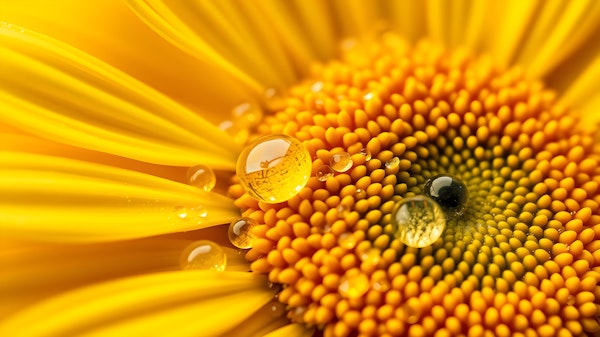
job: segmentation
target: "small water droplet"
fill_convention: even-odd
[[[338,244],[343,248],[348,249],[352,249],[356,246],[357,242],[356,237],[351,233],[346,232],[341,234],[338,239]]]
[[[195,209],[196,215],[200,218],[206,218],[208,215],[208,211],[204,206],[200,205],[198,205]]]
[[[310,177],[312,169],[312,161],[308,152],[301,142],[291,137],[283,135],[268,135],[255,140],[242,151],[237,161],[236,172],[245,191],[255,199],[268,203],[278,203],[288,200],[297,194],[307,183]]]
[[[182,252],[180,263],[182,269],[187,270],[209,270],[224,271],[226,266],[226,256],[221,247],[217,244],[211,241],[205,240],[200,240],[192,243]]]
[[[187,218],[188,216],[188,211],[186,207],[184,206],[176,206],[174,209],[175,216],[178,218],[183,220]]]
[[[344,297],[349,298],[359,298],[367,292],[369,288],[369,280],[367,276],[360,271],[352,275],[345,274],[340,280],[340,283],[338,288],[338,292]]]
[[[231,243],[235,246],[242,249],[251,249],[256,238],[252,233],[252,229],[257,225],[256,221],[250,218],[243,217],[235,220],[231,222],[228,231],[228,236]]]
[[[436,240],[440,238],[446,226],[446,221],[441,207],[433,200],[425,196],[413,196],[401,200],[394,208],[392,212],[392,220],[395,231],[395,236],[408,246],[418,248],[429,246],[433,244]]]
[[[365,156],[365,159],[366,161],[370,161],[372,157],[371,152],[364,148],[362,148],[360,152],[361,155]]]
[[[232,113],[234,124],[237,124],[241,128],[251,128],[259,124],[263,116],[263,113],[259,106],[249,103],[242,103],[232,109]]]
[[[333,154],[330,161],[330,165],[332,169],[338,172],[345,172],[349,170],[352,166],[353,162],[350,155],[346,152],[341,153]]]
[[[286,314],[287,310],[285,305],[277,300],[274,299],[274,300],[269,303],[269,311],[273,318],[274,317],[281,317]]]
[[[216,177],[213,170],[211,168],[204,165],[195,165],[197,166],[190,167],[187,172],[187,179],[190,185],[200,188],[208,192],[212,190],[216,184]]]
[[[398,167],[400,163],[400,159],[397,157],[393,157],[393,158],[387,161],[386,160],[385,167],[389,169],[394,169]]]
[[[319,181],[325,181],[330,178],[334,176],[334,171],[330,166],[326,165],[322,165],[317,169],[316,176],[317,177]]]

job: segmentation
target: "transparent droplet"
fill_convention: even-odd
[[[231,222],[228,231],[228,236],[231,243],[235,246],[242,249],[251,249],[256,238],[252,233],[252,229],[257,225],[256,221],[250,218],[243,217],[235,220]]]
[[[353,275],[345,275],[340,279],[340,283],[338,287],[338,291],[343,297],[350,298],[358,298],[365,294],[368,290],[370,285],[368,277],[362,272],[359,272]]]
[[[372,157],[371,152],[364,148],[362,148],[360,152],[361,155],[365,156],[365,159],[366,161],[370,161]]]
[[[345,172],[349,170],[352,166],[353,162],[349,153],[345,152],[341,153],[333,154],[330,161],[330,165],[332,169],[338,172]]]
[[[381,251],[377,248],[370,248],[360,254],[360,259],[364,262],[368,263],[372,265],[378,265],[381,259]]]
[[[188,216],[188,209],[184,206],[176,206],[174,209],[174,213],[176,217],[183,220],[187,218]]]
[[[236,172],[245,191],[255,199],[268,203],[277,203],[289,200],[298,193],[307,183],[312,173],[312,161],[308,152],[299,140],[285,135],[270,135],[259,138],[243,149],[237,161]]]
[[[187,179],[190,185],[200,188],[207,192],[212,190],[216,184],[216,177],[214,171],[210,168],[204,165],[195,165],[197,166],[190,167],[187,172]]]
[[[256,105],[249,103],[244,103],[237,106],[232,109],[232,114],[234,123],[240,127],[247,128],[251,128],[259,124],[263,116],[262,110]]]
[[[199,205],[194,209],[196,213],[196,215],[200,218],[206,218],[208,215],[208,211],[204,206],[200,205]]]
[[[415,298],[410,298],[403,306],[403,312],[405,321],[410,324],[414,324],[418,322],[422,313],[421,305],[417,299]]]
[[[385,167],[389,169],[394,169],[398,167],[400,163],[400,159],[397,157],[393,157],[393,158],[385,162]]]
[[[419,248],[431,245],[440,238],[446,226],[446,221],[441,207],[434,201],[430,198],[422,195],[405,198],[396,204],[392,212],[392,220],[395,232],[395,236],[408,246]]]
[[[437,175],[426,182],[423,188],[423,194],[429,197],[438,203],[444,212],[449,216],[459,216],[463,214],[466,209],[468,198],[468,191],[466,186],[461,179],[448,175]]]
[[[224,271],[226,266],[226,256],[221,247],[217,244],[211,241],[205,240],[200,240],[192,243],[182,252],[180,263],[182,269],[187,270],[209,270]]]
[[[319,181],[325,181],[330,178],[334,176],[334,172],[332,168],[330,166],[326,165],[322,165],[317,169],[316,176],[317,177]]]
[[[287,310],[286,311],[286,306],[282,303],[275,299],[269,303],[268,306],[269,312],[271,313],[272,317],[281,317],[286,314]]]
[[[338,244],[343,248],[348,249],[352,249],[356,246],[357,242],[357,240],[355,236],[351,233],[346,232],[341,234],[338,239]]]

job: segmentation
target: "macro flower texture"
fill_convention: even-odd
[[[0,2],[0,337],[121,336],[364,337],[421,336],[600,336],[600,10],[600,1],[590,0],[432,0],[422,1],[298,0],[222,1],[202,0],[50,1],[33,0]]]

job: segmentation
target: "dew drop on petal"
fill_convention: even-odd
[[[200,240],[192,243],[183,251],[180,260],[181,268],[185,270],[207,270],[224,271],[226,266],[226,256],[221,247],[217,244],[208,240]]]
[[[332,168],[330,166],[326,165],[322,165],[317,169],[316,176],[317,177],[319,181],[325,181],[330,178],[334,176],[334,172]]]
[[[349,170],[352,166],[353,162],[349,153],[345,152],[341,153],[339,153],[333,154],[330,160],[330,165],[332,169],[338,172],[345,172]]]
[[[188,217],[188,209],[184,206],[176,206],[174,209],[174,213],[177,218],[184,220]]]
[[[210,168],[204,165],[195,165],[197,166],[190,167],[187,172],[187,179],[190,185],[200,188],[208,192],[212,190],[216,184],[216,177],[214,171]]]
[[[443,211],[435,201],[428,197],[420,195],[406,198],[403,199],[395,205],[392,214],[392,220],[396,238],[400,239],[404,244],[411,247],[420,248],[432,245],[437,240],[440,238],[446,226],[446,222]]]
[[[204,207],[205,206],[199,205],[195,207],[194,210],[196,214],[199,218],[206,218],[208,215],[208,210]]]
[[[256,238],[252,233],[252,229],[257,225],[256,221],[250,218],[243,217],[235,220],[230,223],[228,231],[228,236],[231,243],[235,246],[241,249],[251,249]]]
[[[352,275],[345,275],[340,279],[340,283],[338,287],[338,291],[343,297],[350,298],[358,298],[365,294],[368,290],[370,285],[368,277],[364,273],[360,272]]]
[[[259,138],[243,149],[237,161],[236,172],[245,191],[254,198],[260,201],[268,203],[279,203],[288,200],[297,194],[307,183],[312,173],[312,161],[309,153],[299,140],[285,135],[267,135]]]
[[[362,148],[360,152],[361,155],[365,156],[365,161],[370,161],[372,157],[371,152],[364,148]]]
[[[393,158],[385,162],[385,167],[389,169],[394,169],[398,167],[400,162],[400,159],[397,157],[393,157]]]

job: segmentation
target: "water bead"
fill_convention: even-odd
[[[204,165],[195,165],[197,166],[190,167],[187,172],[187,179],[190,185],[200,188],[208,192],[212,190],[216,184],[216,177],[214,171],[210,168]]]
[[[326,165],[322,165],[317,169],[316,176],[317,177],[319,181],[325,181],[330,178],[334,176],[334,172],[332,168],[330,166]]]
[[[345,152],[341,153],[333,154],[330,160],[330,165],[332,169],[338,172],[345,172],[349,170],[352,166],[353,162],[349,153]]]
[[[248,249],[252,248],[255,239],[256,239],[252,233],[252,229],[257,225],[256,221],[250,218],[240,218],[231,222],[228,231],[228,236],[231,243],[235,246],[241,249]]]
[[[188,211],[186,207],[182,206],[176,206],[174,209],[174,213],[177,218],[184,220],[188,217]]]
[[[371,152],[364,148],[362,148],[360,152],[361,155],[365,156],[365,161],[370,161],[372,158]]]
[[[427,196],[420,195],[403,199],[395,205],[392,214],[392,220],[396,238],[400,239],[404,244],[411,247],[420,248],[432,245],[437,240],[440,238],[446,226],[446,220],[442,209],[436,202]]]
[[[468,191],[466,185],[459,178],[448,175],[438,175],[425,182],[423,193],[437,202],[448,216],[459,216],[463,214],[466,208],[468,201]]]
[[[370,283],[368,278],[363,272],[359,272],[353,275],[345,275],[340,279],[340,283],[338,287],[338,292],[344,297],[353,299],[354,298],[358,298],[365,294],[368,290],[370,286]]]
[[[393,158],[387,161],[386,160],[385,167],[389,169],[394,169],[398,167],[400,162],[400,159],[397,157],[393,157]]]
[[[185,270],[207,270],[224,271],[226,266],[226,256],[221,247],[217,244],[211,241],[205,240],[200,240],[192,243],[183,251],[180,260],[181,268]]]
[[[312,173],[312,161],[309,153],[299,140],[285,135],[267,135],[259,138],[243,149],[237,161],[236,172],[245,191],[252,197],[260,201],[268,203],[279,203],[288,200],[297,194],[307,183]]]
[[[284,316],[287,312],[285,304],[282,303],[275,299],[268,304],[268,308],[270,313],[273,317],[280,317]]]

